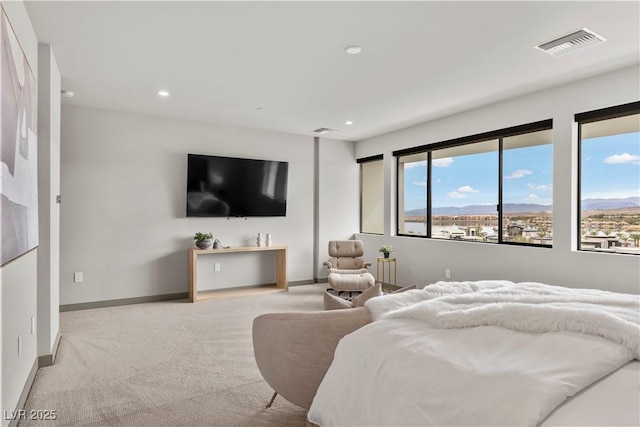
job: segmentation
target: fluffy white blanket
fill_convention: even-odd
[[[442,282],[417,290],[372,299],[366,303],[375,321],[342,339],[336,350],[333,363],[319,388],[308,415],[310,421],[323,426],[340,425],[429,425],[440,426],[483,425],[536,425],[566,399],[638,356],[638,342],[640,338],[640,299],[636,296],[589,290],[577,290],[532,283],[515,283],[503,281],[480,282]]]
[[[422,321],[434,327],[445,329],[484,326],[497,326],[516,331],[538,333],[566,331],[599,336],[621,345],[631,351],[636,359],[640,360],[640,296],[588,289],[573,289],[531,282],[514,283],[507,281],[480,281],[476,282],[439,282],[419,290],[369,300],[366,305],[371,312],[374,320],[385,318],[402,318]]]

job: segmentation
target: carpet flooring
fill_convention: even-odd
[[[61,340],[55,365],[38,370],[25,410],[55,410],[57,419],[45,421],[23,421],[18,425],[77,426],[305,426],[305,411],[278,396],[270,409],[264,409],[273,392],[260,374],[254,359],[251,335],[252,319],[265,312],[322,310],[322,293],[327,284],[292,286],[288,292],[194,303],[178,300],[60,313]]]

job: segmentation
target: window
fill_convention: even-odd
[[[382,155],[358,160],[360,164],[360,233],[384,234],[384,186],[383,159]]]
[[[552,161],[553,157],[552,146],[552,129],[503,138],[502,150],[502,217],[503,237],[504,241],[551,246],[552,242]]]
[[[578,250],[632,254],[640,254],[640,102],[623,105],[585,113],[577,114],[576,119],[579,125],[579,233]]]
[[[485,241],[497,235],[498,219],[497,215],[498,195],[498,155],[499,141],[495,139],[487,141],[441,149],[432,151],[432,189],[431,196],[432,204],[431,227],[433,238],[475,241]]]
[[[427,153],[418,153],[405,156],[398,157],[398,183],[399,187],[405,190],[398,192],[398,234],[417,235],[426,236],[427,225],[426,221],[427,215],[427,181],[428,177],[427,170]]]
[[[433,238],[490,243],[507,243],[552,246],[552,214],[552,142],[551,119],[530,124],[434,144],[394,152],[398,165],[398,234]]]

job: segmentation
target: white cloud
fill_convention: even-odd
[[[534,171],[524,169],[520,169],[515,171],[511,174],[505,177],[507,179],[514,179],[521,178],[527,175],[532,175]]]
[[[432,161],[432,165],[435,167],[449,167],[454,161],[454,159],[450,157],[446,157],[448,158],[434,159]]]
[[[422,181],[418,182],[419,181],[413,181],[413,185],[420,186],[425,186],[426,188],[427,183],[426,181]]]
[[[426,166],[428,161],[424,160],[423,161],[407,163],[404,163],[404,167],[405,169],[409,169],[420,166]]]
[[[465,193],[478,193],[479,191],[470,186],[466,185],[458,188],[458,192]]]
[[[449,198],[464,198],[468,197],[464,194],[456,191],[451,191],[453,192],[449,192],[448,195]]]
[[[536,185],[532,183],[529,183],[528,186],[529,189],[535,190],[548,191],[552,190],[552,185]]]
[[[539,198],[537,195],[533,194],[529,194],[526,198],[523,199],[523,202],[539,202]]]
[[[633,155],[626,153],[612,155],[608,157],[604,160],[604,163],[611,164],[631,164],[640,165],[640,155]]]

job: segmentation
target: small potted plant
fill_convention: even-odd
[[[392,246],[390,245],[382,245],[379,250],[379,252],[383,253],[384,258],[389,258],[389,256],[392,251]]]
[[[213,243],[212,239],[213,239],[212,233],[205,233],[197,232],[194,237],[195,242],[196,246],[200,249],[208,249],[212,247]]]

